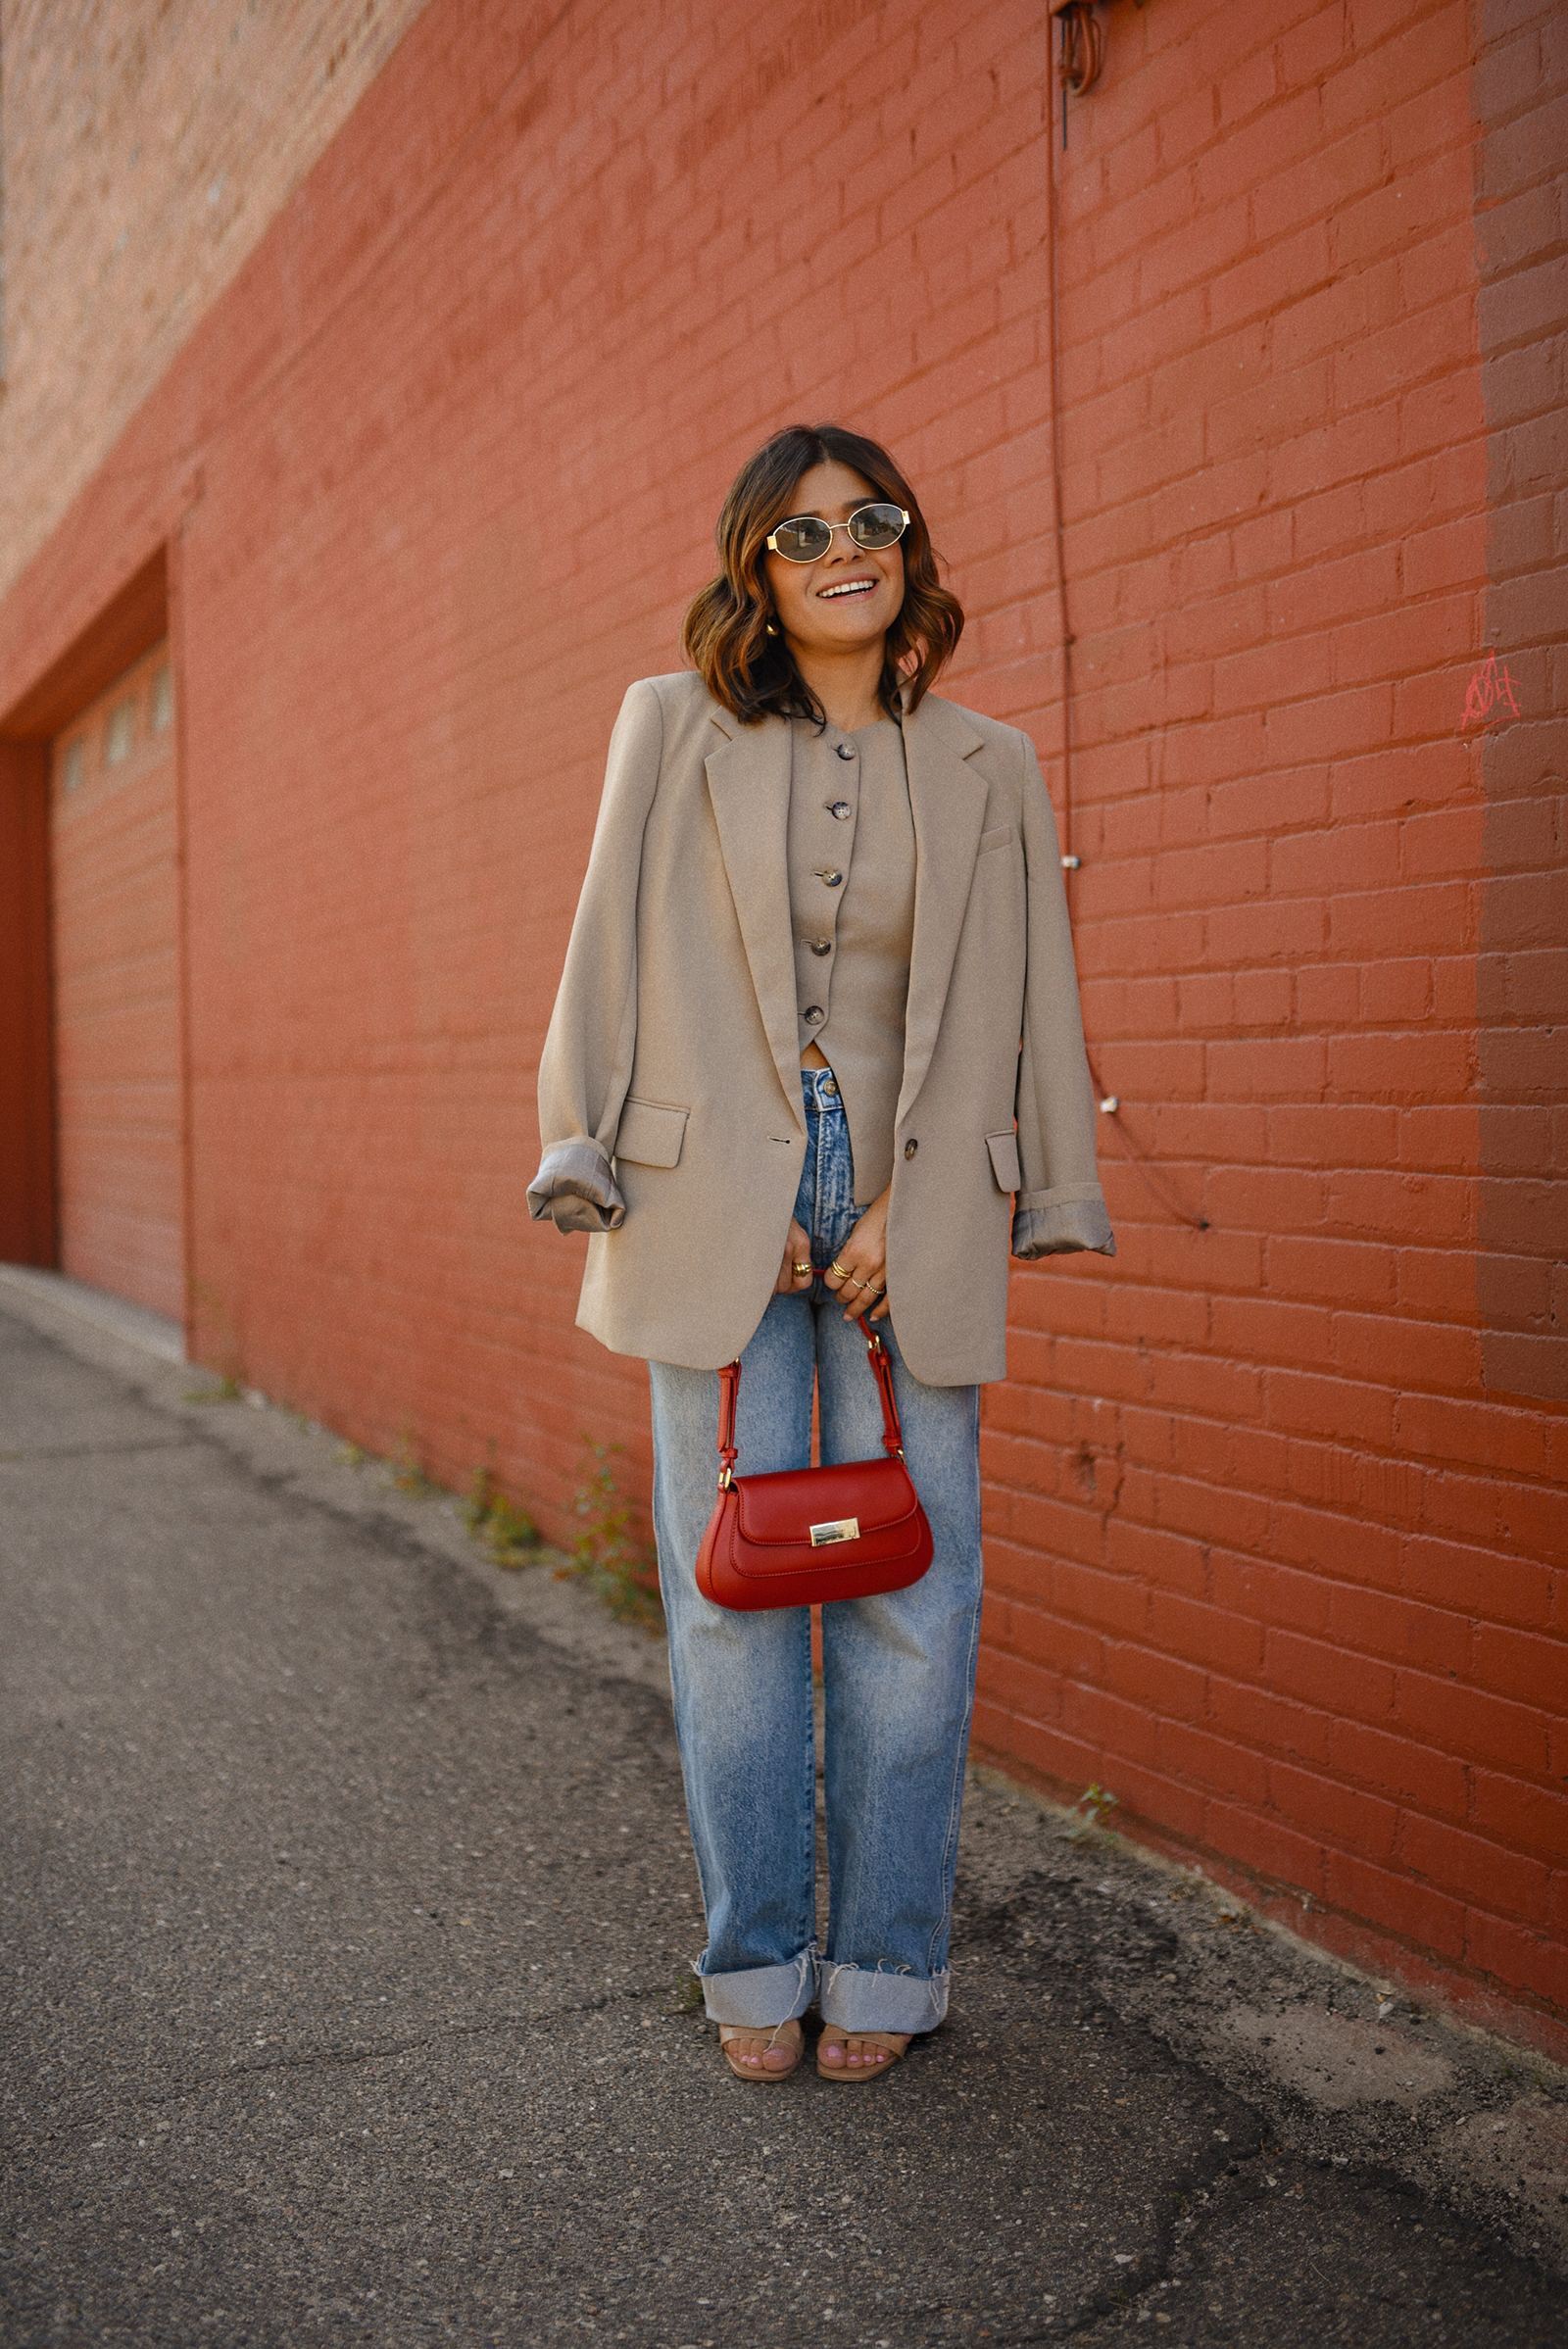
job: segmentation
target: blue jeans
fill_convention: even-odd
[[[932,1526],[936,1555],[926,1575],[908,1590],[822,1607],[826,1813],[831,1907],[825,1954],[815,1944],[815,1792],[809,1612],[803,1608],[740,1614],[711,1604],[696,1590],[694,1561],[716,1495],[718,1375],[652,1362],[656,1527],[680,1752],[710,1940],[699,1967],[710,2019],[770,2028],[818,2002],[824,2022],[852,2031],[918,2032],[936,2028],[947,2011],[952,1900],[978,1639],[982,1582],[977,1389],[923,1386],[904,1366],[890,1317],[877,1326],[890,1353],[909,1470]],[[819,1394],[821,1458],[829,1463],[880,1453],[882,1415],[861,1330],[819,1280],[806,1294],[774,1297],[744,1354],[738,1412],[739,1474],[801,1468],[810,1463],[813,1378]],[[807,1162],[794,1210],[824,1269],[858,1221],[847,1121],[830,1070],[802,1071],[808,1118]]]

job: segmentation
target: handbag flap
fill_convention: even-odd
[[[886,1456],[816,1468],[742,1477],[736,1480],[740,1536],[750,1546],[810,1546],[812,1527],[836,1526],[856,1520],[860,1540],[910,1521],[920,1509],[913,1486],[902,1459]]]

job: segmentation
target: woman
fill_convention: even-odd
[[[1007,1234],[1017,1256],[1114,1248],[1096,1175],[1093,1117],[1054,815],[1027,737],[929,693],[962,629],[912,491],[884,449],[840,427],[795,427],[772,438],[738,474],[717,524],[720,573],[689,609],[684,641],[694,671],[633,684],[615,726],[593,849],[539,1074],[544,1161],[529,1191],[530,1212],[591,1236],[577,1322],[613,1349],[650,1360],[655,1446],[655,1517],[680,1750],[710,1938],[698,1970],[727,2063],[740,2079],[776,2083],[800,2063],[806,2010],[819,2003],[818,2074],[841,2083],[876,2079],[946,2014],[952,1896],[981,1603],[978,1383],[1004,1377]],[[737,1440],[744,1473],[808,1466],[815,1381],[824,1462],[875,1455],[882,1424],[860,1321],[875,1323],[891,1354],[907,1465],[933,1529],[935,1561],[912,1588],[821,1610],[830,1911],[825,1951],[814,1940],[815,1786],[808,1610],[734,1614],[699,1595],[693,1564],[715,1496],[719,1364],[742,1359]]]

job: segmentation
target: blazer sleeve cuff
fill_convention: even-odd
[[[530,1219],[541,1220],[549,1216],[560,1233],[602,1233],[618,1229],[625,1219],[625,1200],[612,1173],[609,1157],[599,1144],[587,1138],[554,1145],[546,1152],[526,1195]]]
[[[1012,1222],[1011,1252],[1016,1259],[1031,1260],[1056,1253],[1087,1251],[1113,1256],[1117,1250],[1105,1207],[1098,1186],[1075,1186],[1048,1192],[1018,1194]]]

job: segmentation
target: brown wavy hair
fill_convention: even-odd
[[[819,703],[802,676],[782,635],[766,633],[774,612],[765,572],[767,535],[793,513],[799,482],[809,468],[835,461],[869,482],[877,500],[900,505],[911,517],[902,539],[906,589],[901,612],[887,634],[879,697],[891,715],[900,713],[902,689],[913,710],[958,645],[965,618],[957,599],[940,583],[928,530],[913,491],[889,454],[876,442],[832,423],[787,426],[757,451],[740,469],[724,501],[715,533],[721,571],[689,606],[683,628],[683,648],[715,699],[744,723],[753,724],[770,712],[827,722]]]

